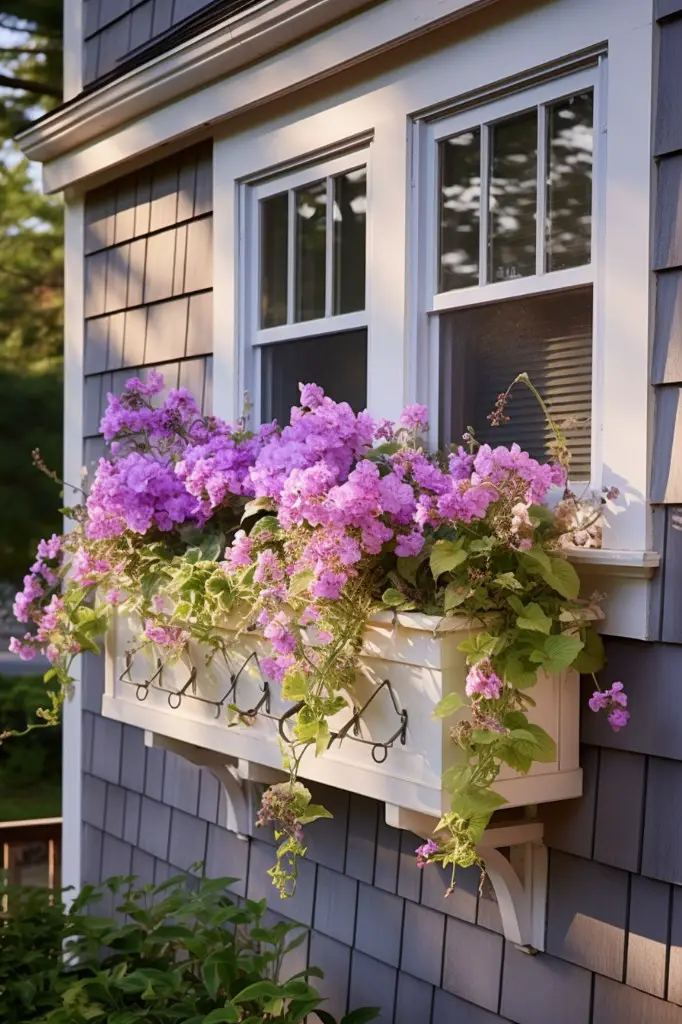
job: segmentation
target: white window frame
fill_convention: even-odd
[[[310,185],[324,179],[329,181],[347,171],[363,166],[367,168],[367,199],[366,248],[371,217],[371,143],[361,146],[320,162],[308,163],[302,167],[269,177],[265,180],[241,183],[241,202],[245,216],[245,235],[243,243],[245,274],[242,283],[242,297],[244,308],[244,335],[243,344],[244,366],[244,385],[253,402],[252,420],[255,426],[261,423],[261,352],[262,346],[368,328],[367,272],[365,286],[365,306],[364,310],[341,314],[333,314],[332,250],[333,246],[333,203],[327,202],[325,312],[324,317],[302,321],[294,321],[295,289],[295,225],[294,190]],[[260,204],[264,200],[287,191],[289,221],[287,267],[287,324],[265,328],[260,326],[261,272],[261,241]]]
[[[577,489],[600,488],[602,484],[601,440],[602,398],[598,368],[600,364],[602,305],[600,265],[606,156],[605,147],[604,100],[606,91],[607,57],[595,57],[591,66],[557,75],[542,84],[519,89],[492,101],[471,104],[465,111],[431,120],[427,117],[416,126],[415,141],[422,167],[423,209],[427,212],[419,252],[424,265],[421,277],[424,282],[423,307],[428,323],[423,339],[428,383],[428,403],[434,423],[440,422],[440,316],[445,312],[588,286],[593,288],[591,435],[591,476],[589,480],[572,480]],[[546,160],[546,110],[548,105],[588,90],[593,90],[593,167],[590,262],[581,266],[549,272],[545,268],[546,245],[546,191],[543,185]],[[506,119],[533,110],[538,110],[538,129],[536,247],[536,274],[499,281],[487,281],[489,212],[487,200],[489,181],[489,128]],[[442,292],[438,290],[439,226],[440,222],[439,151],[441,141],[475,128],[481,128],[481,195],[479,241],[479,284]]]

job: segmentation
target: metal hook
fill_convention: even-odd
[[[196,680],[197,672],[196,667],[192,667],[189,678],[182,688],[178,691],[173,692],[168,695],[168,703],[172,710],[178,709],[181,705],[183,699],[190,687],[196,694]]]

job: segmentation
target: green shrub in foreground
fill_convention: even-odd
[[[284,955],[305,940],[305,928],[282,921],[267,929],[263,924],[265,902],[236,901],[224,892],[233,879],[202,880],[194,891],[188,888],[186,877],[180,874],[158,886],[136,887],[132,877],[110,879],[105,886],[115,896],[116,918],[98,917],[93,912],[102,892],[87,886],[67,911],[59,894],[37,889],[0,887],[0,897],[6,910],[0,933],[0,1020],[5,1024],[85,1024],[92,1021],[104,1024],[219,1024],[223,1022],[238,1024],[296,1024],[315,1011],[323,1024],[336,1024],[335,1019],[321,1007],[322,1000],[307,978],[323,976],[313,967],[280,984],[278,979]],[[363,1008],[348,1014],[340,1024],[364,1024],[377,1018],[377,1011]]]

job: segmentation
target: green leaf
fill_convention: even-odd
[[[572,663],[572,665],[580,674],[589,674],[599,672],[604,666],[606,659],[603,642],[600,637],[593,628],[589,627],[584,631],[584,646]]]
[[[491,657],[497,648],[500,638],[485,632],[481,632],[476,634],[468,639],[461,642],[458,646],[458,650],[466,654],[470,663],[474,664],[483,659]]]
[[[424,555],[417,556],[399,557],[397,560],[397,570],[400,576],[412,585],[416,585],[417,574],[420,566],[424,560]]]
[[[451,766],[443,773],[442,780],[443,788],[451,792],[460,788],[466,778],[470,773],[471,769],[468,764],[456,764]]]
[[[244,509],[241,520],[243,522],[247,519],[252,517],[262,511],[272,511],[274,508],[274,503],[272,499],[267,497],[260,497],[252,500],[247,503]]]
[[[314,578],[314,573],[310,570],[305,570],[294,575],[290,581],[288,591],[290,597],[296,597],[307,591]]]
[[[496,749],[495,754],[501,761],[505,763],[514,770],[524,775],[528,773],[533,763],[533,758],[531,753],[508,740],[500,744]]]
[[[436,580],[444,573],[452,571],[467,560],[467,553],[462,550],[462,541],[438,540],[433,547],[430,558],[430,566],[432,574]]]
[[[472,541],[469,545],[469,551],[473,553],[490,553],[497,545],[497,539],[491,536],[486,536]]]
[[[515,687],[521,689],[531,687],[537,683],[538,673],[537,667],[531,667],[517,654],[512,653],[507,656],[505,664],[505,675],[508,681]]]
[[[382,595],[382,602],[389,607],[398,607],[406,602],[406,596],[396,589],[394,588],[388,588]]]
[[[461,605],[467,598],[470,592],[470,588],[453,582],[447,585],[444,597],[444,610],[447,615]]]
[[[538,603],[533,602],[524,607],[524,613],[517,618],[516,622],[517,628],[532,631],[537,631],[545,634],[549,634],[552,627],[552,620],[544,612]]]
[[[380,1016],[380,1009],[373,1007],[366,1007],[353,1010],[342,1019],[341,1024],[369,1024]]]
[[[459,790],[452,798],[451,807],[452,811],[465,819],[480,815],[489,815],[508,802],[506,799],[490,789],[477,787],[473,785],[469,785]]]
[[[320,805],[310,804],[303,813],[299,815],[299,821],[304,825],[309,824],[318,819],[332,819],[333,816],[324,806]]]
[[[281,694],[284,699],[296,702],[305,699],[308,692],[308,682],[305,676],[302,672],[289,672],[285,677],[282,684]]]
[[[267,532],[273,535],[273,538],[277,538],[281,532],[281,528],[277,516],[269,515],[258,520],[251,529],[250,537],[255,538],[259,536],[262,532]]]
[[[523,587],[516,577],[513,572],[506,572],[496,576],[492,581],[492,585],[501,589],[517,591],[519,590],[523,590]]]
[[[474,729],[471,735],[472,744],[477,745],[491,745],[501,740],[503,734],[492,730],[478,729]]]
[[[583,648],[583,642],[577,637],[561,634],[547,637],[544,643],[544,649],[546,656],[543,666],[549,674],[558,673],[571,666]]]
[[[536,546],[528,551],[519,554],[519,558],[529,572],[537,574],[541,572],[551,572],[551,566],[550,558],[541,547]]]
[[[244,1003],[258,1000],[278,998],[281,996],[281,987],[268,980],[262,980],[245,987],[233,999],[233,1003]]]
[[[316,739],[315,752],[315,756],[318,757],[324,754],[328,748],[330,737],[330,732],[328,724],[326,720],[319,722]]]
[[[433,711],[432,717],[435,719],[448,718],[463,706],[463,700],[460,694],[456,691],[452,691],[440,700]]]
[[[507,603],[517,615],[523,615],[524,611],[524,606],[522,601],[518,597],[514,595],[510,595],[507,599]]]
[[[570,600],[574,600],[578,597],[580,590],[580,580],[574,566],[564,558],[554,557],[551,561],[551,572],[542,576],[546,582],[563,597]]]
[[[221,1022],[228,1022],[228,1024],[238,1024],[240,1017],[238,1009],[231,1001],[221,1008],[211,1011],[208,1015],[203,1018],[203,1024],[221,1024]]]
[[[524,750],[527,743],[534,761],[545,763],[552,763],[556,761],[557,757],[556,743],[548,733],[538,725],[529,722],[521,731],[532,736],[532,740],[522,740],[520,745]]]
[[[202,555],[202,560],[212,562],[218,560],[223,550],[224,544],[224,537],[220,534],[210,534],[201,540],[200,548]]]

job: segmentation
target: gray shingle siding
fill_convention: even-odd
[[[273,859],[272,836],[264,831],[245,841],[226,829],[225,798],[212,775],[158,749],[146,749],[140,731],[99,718],[103,666],[89,655],[85,660],[84,701],[83,877],[86,882],[131,869],[144,881],[159,881],[205,857],[208,875],[236,877],[235,893],[266,900],[273,920],[283,914],[311,926],[310,937],[287,967],[299,970],[306,958],[327,972],[319,987],[338,1016],[350,1005],[380,1005],[384,1023],[416,1024],[682,1024],[682,596],[682,439],[676,435],[682,372],[682,223],[678,223],[682,168],[682,112],[679,85],[682,62],[682,1],[656,0],[661,23],[659,116],[655,136],[660,173],[655,255],[658,289],[653,365],[658,407],[654,472],[655,528],[665,563],[654,588],[653,643],[608,639],[609,677],[627,680],[633,716],[630,727],[616,735],[586,709],[582,720],[584,797],[542,809],[550,853],[546,953],[528,957],[504,940],[494,895],[475,868],[458,872],[455,892],[445,900],[450,875],[435,867],[419,872],[413,859],[418,837],[386,827],[381,806],[361,796],[315,786],[314,798],[332,808],[335,818],[309,828],[309,849],[295,898],[282,904],[265,873]],[[200,146],[106,187],[89,197],[87,238],[86,453],[93,458],[102,446],[97,430],[104,397],[134,371],[160,365],[171,382],[186,382],[209,408],[212,309],[210,148]],[[139,33],[158,33],[170,24],[170,6],[156,0],[121,5],[118,19],[137,19]],[[92,39],[106,31],[89,22]]]

